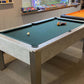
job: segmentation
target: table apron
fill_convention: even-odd
[[[69,35],[65,36],[65,37],[58,40],[53,43],[50,44],[46,46],[39,50],[41,53],[41,59],[42,63],[46,62],[47,61],[58,54],[58,53],[62,52],[62,51],[70,46],[76,42],[84,38],[84,28],[80,29],[74,32]]]

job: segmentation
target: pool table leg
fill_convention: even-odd
[[[30,61],[31,75],[31,84],[41,84],[41,58],[40,54],[37,54],[33,52],[31,52],[30,55]]]
[[[3,53],[0,49],[0,70],[3,70],[5,68],[4,59]]]

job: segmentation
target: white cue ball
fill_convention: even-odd
[[[27,32],[28,37],[30,34],[30,32]]]

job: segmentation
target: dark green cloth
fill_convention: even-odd
[[[42,43],[47,41],[64,33],[69,31],[70,30],[71,30],[81,25],[81,23],[78,23],[65,21],[57,20],[58,19],[51,21],[40,24],[34,25],[30,27],[23,28],[23,30],[21,27],[21,29],[8,32],[6,32],[2,33],[8,36],[17,40],[19,40],[25,43],[31,44],[31,45],[35,47],[36,46],[37,46]],[[62,26],[57,26],[57,22],[59,21],[68,23],[66,25]],[[27,32],[30,32],[30,36],[27,35]]]

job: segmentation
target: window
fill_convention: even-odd
[[[47,5],[51,4],[64,3],[69,2],[66,0],[41,0],[41,6],[43,4],[47,4]]]
[[[31,7],[31,0],[22,0],[22,8]]]
[[[80,0],[22,0],[22,5],[23,9],[25,7],[32,7],[30,6],[36,7],[46,5],[56,4],[54,5],[58,4],[62,4],[63,3],[68,4],[70,2],[80,2]]]
[[[31,4],[35,7],[43,5],[47,5],[54,4],[64,3],[68,4],[68,0],[32,0],[33,4]]]
[[[73,7],[73,6],[77,6],[79,4],[78,2],[80,2],[80,0],[22,0],[22,7],[21,10],[23,14],[32,14],[32,13],[36,13],[41,11],[55,10],[61,8]],[[74,3],[74,2],[77,2],[77,3]],[[31,12],[33,12],[31,13]],[[30,12],[30,13],[29,12]]]

